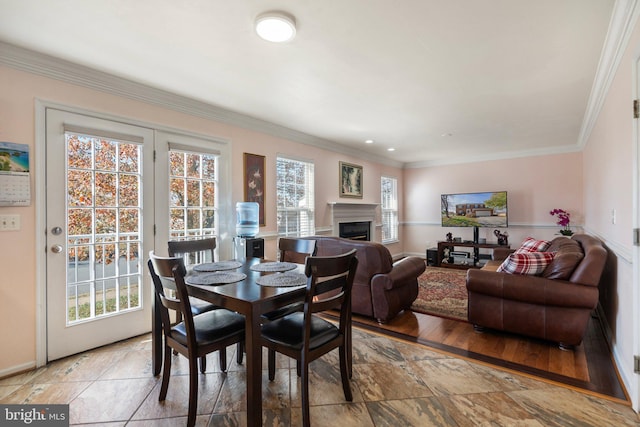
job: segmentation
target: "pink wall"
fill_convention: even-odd
[[[577,231],[584,218],[582,188],[583,182],[581,153],[540,156],[410,169],[404,170],[405,192],[405,223],[403,239],[405,252],[423,254],[427,247],[435,246],[436,242],[444,239],[447,231],[466,240],[473,237],[472,229],[462,228],[441,228],[440,223],[440,194],[453,193],[507,190],[508,194],[509,226],[507,230],[512,247],[519,244],[526,236],[548,239],[553,238],[559,229],[549,211],[555,208],[561,208],[571,212],[571,225]],[[480,237],[486,238],[488,242],[496,242],[492,229],[480,229]]]
[[[601,291],[601,299],[606,311],[606,319],[611,336],[614,355],[635,409],[640,410],[640,379],[633,372],[633,357],[640,353],[640,321],[637,313],[640,306],[640,294],[638,281],[637,250],[633,246],[633,228],[638,226],[638,208],[634,206],[634,191],[638,191],[636,179],[638,148],[638,121],[632,118],[632,99],[640,98],[639,71],[637,62],[640,57],[640,25],[636,24],[634,30],[606,97],[600,114],[584,150],[584,182],[585,226],[589,232],[603,238],[615,257],[616,263],[611,274],[612,281]],[[617,221],[612,222],[612,212],[615,208]]]
[[[313,160],[316,174],[316,227],[332,227],[327,203],[336,201],[380,203],[380,175],[384,173],[399,178],[399,192],[403,189],[402,170],[294,142],[249,130],[185,114],[101,92],[84,88],[0,66],[0,141],[29,144],[32,155],[32,172],[35,167],[35,103],[37,99],[106,114],[232,141],[232,168],[233,204],[243,198],[243,152],[265,155],[267,162],[266,215],[267,225],[259,231],[267,237],[267,256],[275,257],[275,235],[277,231],[275,209],[275,158],[277,153]],[[21,214],[21,231],[1,233],[0,257],[3,274],[0,284],[0,334],[3,338],[3,347],[13,350],[0,352],[0,377],[18,371],[34,367],[36,358],[36,229],[36,210],[45,208],[34,203],[28,207],[0,207],[0,214]],[[346,161],[362,165],[364,174],[364,199],[338,199],[338,161]],[[403,253],[401,243],[388,246],[394,255]],[[35,176],[38,172],[32,173],[32,187],[35,193]],[[235,211],[227,214],[235,215]]]

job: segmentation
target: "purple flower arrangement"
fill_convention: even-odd
[[[563,227],[560,231],[560,235],[569,236],[573,235],[573,231],[570,228],[570,213],[562,209],[554,209],[550,211],[550,215],[557,217],[557,224]]]

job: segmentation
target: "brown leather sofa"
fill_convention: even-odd
[[[488,328],[516,333],[556,342],[564,349],[569,349],[581,343],[592,311],[598,303],[598,286],[607,258],[607,252],[601,241],[591,236],[580,234],[571,238],[559,237],[553,240],[546,252],[557,252],[555,257],[540,276],[518,275],[495,271],[506,255],[505,251],[494,251],[494,259],[481,269],[468,269],[466,285],[468,292],[468,320],[478,330]]]
[[[384,323],[390,320],[402,311],[410,307],[418,295],[418,284],[417,279],[426,269],[425,259],[414,256],[406,257],[394,263],[389,251],[384,245],[375,242],[352,240],[337,237],[321,236],[307,237],[317,241],[317,256],[329,256],[341,254],[356,248],[358,263],[352,291],[352,309],[353,313],[375,318],[379,323]]]

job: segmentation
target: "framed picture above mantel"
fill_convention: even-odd
[[[339,197],[359,198],[363,198],[363,168],[362,166],[340,161],[339,164]]]

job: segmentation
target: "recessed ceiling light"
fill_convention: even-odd
[[[395,148],[388,148],[387,151],[391,151],[389,152],[395,151]]]
[[[450,133],[445,133],[441,134],[441,137],[450,137],[454,134]]]
[[[278,43],[290,41],[295,37],[296,29],[295,19],[291,16],[283,12],[267,12],[257,16],[255,23],[255,29],[257,34],[263,39],[272,42],[276,42]]]
[[[368,139],[364,141],[366,142],[364,143],[368,144],[372,144],[374,141],[372,139]]]

